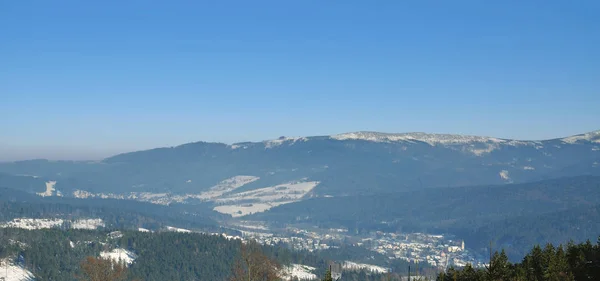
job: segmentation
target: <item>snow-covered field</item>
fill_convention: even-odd
[[[124,263],[127,266],[132,264],[137,257],[135,254],[127,250],[121,248],[117,248],[109,252],[101,252],[99,256],[105,259],[110,259],[116,262]]]
[[[82,219],[72,222],[71,227],[71,228],[76,229],[86,229],[93,230],[98,228],[99,227],[105,227],[105,225],[102,219],[96,218],[98,219]]]
[[[230,192],[247,184],[255,181],[261,178],[252,176],[251,176],[235,176],[225,180],[214,186],[209,189],[209,191],[203,192],[195,197],[203,200],[208,200],[216,198],[221,196],[226,193]]]
[[[369,264],[365,264],[357,263],[349,261],[345,261],[343,264],[343,269],[350,270],[365,270],[373,272],[382,273],[386,273],[390,270],[389,269],[379,266]]]
[[[242,201],[274,202],[283,201],[291,201],[298,200],[309,192],[320,183],[316,181],[307,182],[303,181],[293,182],[262,188],[239,193],[231,194],[215,200],[218,203],[224,203]]]
[[[49,181],[45,183],[46,187],[46,191],[44,192],[36,193],[40,196],[44,197],[53,196],[53,195],[56,190],[54,187],[56,185],[56,181]]]
[[[57,218],[46,219],[32,218],[16,218],[8,222],[0,223],[0,228],[19,228],[32,230],[35,229],[43,229],[61,227],[66,223],[69,222],[71,223],[70,227],[73,229],[96,229],[99,227],[104,227],[105,225],[102,219],[97,218],[93,219],[81,219],[73,221],[66,220]]]
[[[257,189],[239,193],[228,194],[214,200],[221,205],[214,207],[215,211],[226,214],[231,214],[234,218],[268,210],[273,207],[298,201],[319,184],[317,181],[299,181],[274,186]]]
[[[6,259],[2,259],[4,260],[0,260],[0,280],[7,281],[27,281],[34,280],[34,277],[32,273],[26,269],[20,266],[13,263]]]
[[[58,227],[62,226],[64,221],[61,219],[42,219],[20,218],[16,218],[11,221],[4,223],[0,224],[0,228],[19,228],[32,230],[35,229],[42,229]]]
[[[289,201],[285,202],[260,203],[231,204],[233,205],[221,205],[215,207],[212,209],[220,213],[232,215],[230,216],[235,217],[239,217],[247,215],[266,211],[276,206],[294,202],[295,201]]]
[[[192,231],[187,229],[179,228],[175,227],[167,226],[167,230],[169,231],[185,233],[191,233]]]
[[[294,277],[299,279],[300,280],[312,280],[317,279],[317,276],[313,273],[316,269],[316,268],[304,265],[298,264],[291,264],[291,265],[284,268],[283,272],[283,276],[288,280],[292,280]]]
[[[132,192],[128,194],[98,193],[95,194],[84,190],[76,190],[72,193],[74,197],[79,198],[127,199],[162,205],[168,205],[172,203],[184,203],[189,199],[196,199],[205,201],[214,199],[245,185],[259,179],[260,177],[239,175],[229,178],[210,188],[208,191],[197,194],[187,194],[181,195],[166,193],[136,192]],[[186,182],[191,183],[191,181]]]

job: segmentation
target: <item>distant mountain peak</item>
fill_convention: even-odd
[[[572,136],[560,139],[563,142],[573,144],[571,143],[576,143],[582,141],[587,141],[591,142],[600,143],[600,130],[596,130],[598,131],[594,131],[582,134]]]
[[[442,144],[461,144],[474,142],[487,143],[501,143],[507,141],[505,140],[497,138],[465,135],[447,134],[433,134],[420,132],[404,133],[386,133],[366,131],[362,131],[358,132],[354,132],[341,134],[330,136],[330,138],[338,140],[361,140],[377,142],[398,142],[402,141],[413,142],[423,142],[431,145]]]

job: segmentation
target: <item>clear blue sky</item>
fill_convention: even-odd
[[[210,1],[99,1],[21,1],[0,1],[0,160],[32,158],[75,159],[98,158],[118,152],[179,144],[198,140],[228,142],[269,139],[281,136],[323,135],[362,130],[393,132],[421,131],[439,133],[455,133],[526,139],[552,138],[600,129],[600,1],[415,1]]]

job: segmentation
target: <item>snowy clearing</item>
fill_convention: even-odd
[[[218,212],[231,215],[234,217],[239,217],[265,211],[277,206],[298,201],[319,184],[317,181],[308,182],[302,181],[298,181],[279,185],[257,189],[239,193],[230,194],[214,200],[216,203],[223,204],[212,208]]]
[[[279,205],[291,203],[296,201],[287,201],[283,202],[261,203],[247,203],[243,204],[223,205],[217,206],[212,209],[220,213],[232,215],[232,217],[239,217],[260,212],[263,212]]]
[[[386,273],[390,270],[389,269],[379,266],[368,264],[362,264],[349,261],[345,261],[343,264],[343,269],[350,270],[365,270],[373,272],[382,273]]]
[[[221,196],[226,193],[233,191],[245,185],[260,179],[259,177],[253,176],[248,176],[238,175],[240,176],[235,176],[228,179],[222,181],[218,184],[210,188],[209,191],[203,192],[193,198],[196,198],[204,200],[208,200],[216,198]]]
[[[118,249],[114,249],[110,252],[102,252],[100,253],[100,257],[107,259],[113,260],[115,262],[122,263],[128,266],[132,264],[133,262],[137,257],[138,256],[131,252],[121,248],[116,248]]]
[[[71,228],[76,229],[84,229],[93,230],[98,228],[99,227],[105,227],[105,225],[102,219],[96,218],[98,219],[82,219],[72,222],[71,227]]]
[[[0,260],[1,271],[0,269],[0,280],[11,281],[27,281],[34,280],[34,275],[29,271],[21,266],[15,264],[7,259]]]
[[[292,182],[284,184],[252,190],[240,193],[233,194],[214,200],[219,203],[225,203],[241,201],[275,202],[280,201],[290,201],[299,200],[320,183],[318,181],[306,182],[301,181],[297,182]]]
[[[44,229],[57,227],[61,227],[64,221],[61,219],[42,219],[20,218],[16,218],[11,221],[1,224],[0,223],[0,228],[18,228],[31,230],[38,229]]]
[[[46,191],[44,192],[37,193],[37,195],[44,197],[52,196],[53,195],[55,190],[57,190],[53,187],[56,185],[56,181],[49,181],[45,183],[46,187]]]
[[[170,231],[184,233],[191,233],[192,231],[187,229],[179,228],[175,227],[167,226],[167,230]]]
[[[284,277],[288,280],[292,280],[293,278],[297,278],[300,280],[312,280],[317,279],[317,276],[313,273],[316,269],[316,268],[304,265],[298,264],[291,264],[290,266],[286,266],[283,270],[283,277]]]
[[[504,180],[509,181],[511,180],[509,174],[510,173],[506,170],[503,170],[499,172],[499,176]]]

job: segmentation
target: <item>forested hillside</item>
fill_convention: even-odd
[[[469,246],[476,249],[483,248],[492,240],[509,250],[511,259],[519,259],[525,254],[526,249],[538,243],[552,242],[559,243],[571,238],[580,241],[594,238],[600,231],[597,208],[600,203],[600,177],[582,176],[519,184],[430,189],[408,192],[389,193],[384,195],[317,198],[276,207],[267,212],[250,216],[255,219],[284,223],[308,222],[326,226],[342,226],[357,232],[375,230],[415,232],[422,231],[433,233],[452,233],[465,237]]]
[[[600,237],[595,245],[589,241],[578,244],[571,243],[564,245],[557,245],[548,244],[544,247],[537,246],[533,247],[521,261],[517,263],[510,263],[504,251],[496,252],[492,255],[488,266],[484,269],[475,269],[470,266],[461,269],[451,268],[445,272],[438,274],[437,281],[498,281],[502,280],[527,281],[555,281],[553,280],[567,281],[600,280]]]

